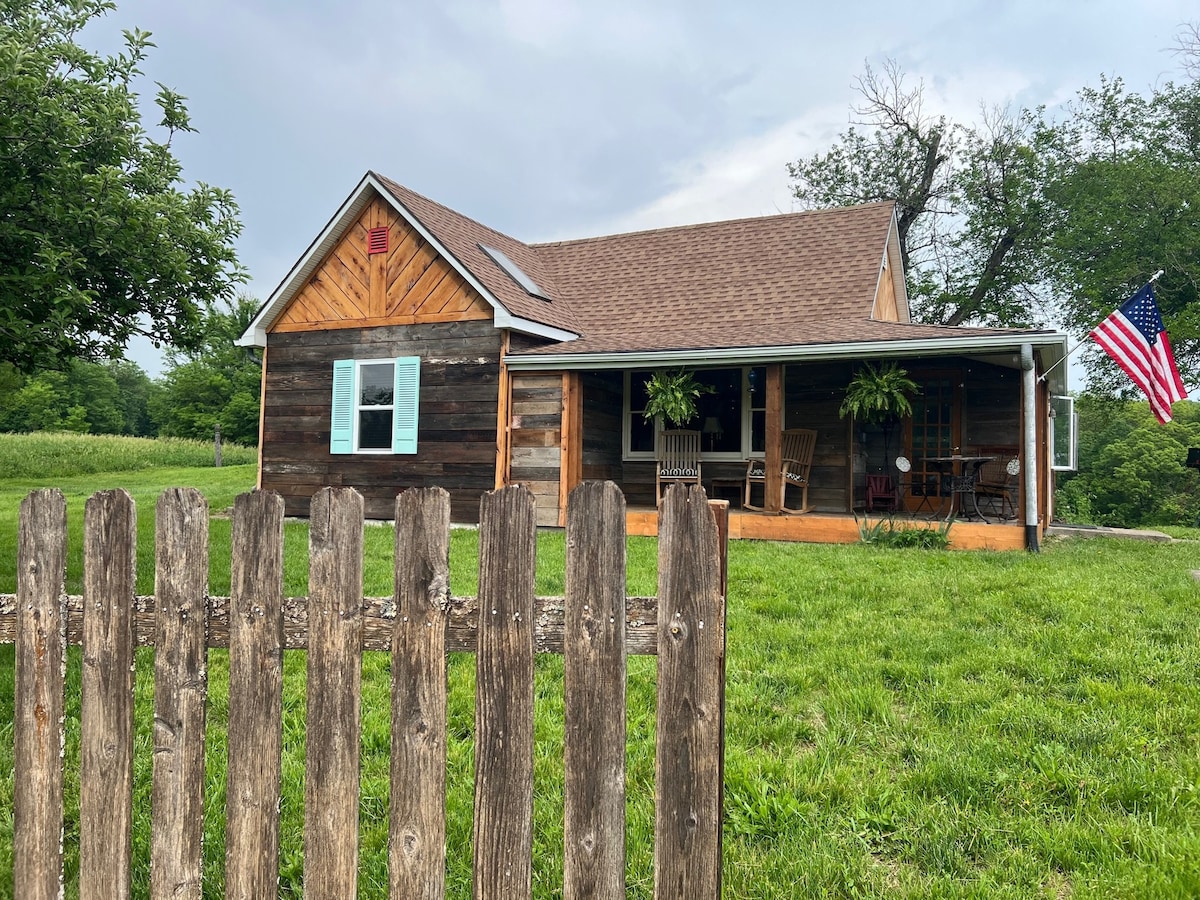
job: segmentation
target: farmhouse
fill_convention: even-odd
[[[932,518],[969,509],[954,491],[954,456],[1013,460],[1014,479],[984,522],[956,525],[960,545],[1011,547],[1034,541],[1051,514],[1054,448],[1070,438],[1070,428],[1054,429],[1055,395],[1064,393],[1065,335],[1053,331],[919,325],[910,320],[893,207],[884,203],[539,244],[525,244],[369,171],[264,304],[240,342],[264,348],[259,485],[283,494],[289,515],[306,515],[310,495],[323,485],[351,485],[364,495],[369,516],[390,518],[396,493],[412,486],[441,485],[450,491],[455,521],[476,521],[481,493],[511,483],[528,483],[537,495],[539,524],[562,525],[567,494],[582,479],[612,479],[628,496],[630,531],[653,533],[657,475],[669,425],[644,417],[647,381],[655,370],[685,368],[706,388],[690,430],[694,473],[709,490],[743,503],[749,463],[757,469],[756,513],[737,516],[731,535],[807,540],[848,540],[858,536],[851,513],[877,503],[880,489],[891,506]],[[864,363],[898,362],[918,385],[912,415],[888,430],[838,415],[849,383]],[[792,469],[806,515],[789,516],[787,438],[799,429],[814,433],[802,478]]]

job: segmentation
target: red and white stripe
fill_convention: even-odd
[[[1160,422],[1165,423],[1172,420],[1171,403],[1186,398],[1186,390],[1177,370],[1166,330],[1159,332],[1157,343],[1151,344],[1137,327],[1118,309],[1091,331],[1091,336],[1115,361],[1148,397],[1151,408]]]

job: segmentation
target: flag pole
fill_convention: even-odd
[[[1068,351],[1062,358],[1052,365],[1043,373],[1038,378],[1038,382],[1044,382],[1049,374],[1088,342],[1086,337]],[[1149,278],[1147,283],[1152,284],[1160,278],[1164,274],[1164,270],[1160,269]]]

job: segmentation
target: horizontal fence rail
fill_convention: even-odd
[[[363,598],[363,500],[352,488],[325,488],[313,497],[309,527],[309,596],[283,598],[283,500],[269,491],[241,494],[232,509],[231,596],[207,597],[208,508],[198,491],[165,491],[156,506],[155,595],[135,596],[136,508],[125,491],[99,492],[85,504],[83,595],[66,596],[66,502],[58,490],[33,491],[21,505],[17,594],[0,596],[0,642],[15,642],[14,751],[14,896],[51,899],[62,895],[64,680],[66,647],[81,644],[79,885],[81,899],[130,896],[133,795],[133,665],[136,646],[154,646],[154,708],[149,879],[153,898],[201,898],[208,647],[229,648],[224,890],[229,897],[274,897],[279,875],[284,650],[307,650],[304,809],[304,892],[309,899],[354,896],[357,890],[361,668],[364,649],[391,653],[391,740],[388,866],[390,897],[444,898],[446,861],[447,652],[476,653],[473,898],[508,900],[532,895],[534,659],[538,652],[564,655],[564,897],[625,896],[625,667],[628,654],[657,654],[655,896],[706,899],[720,895],[725,639],[724,538],[701,487],[675,484],[667,492],[661,512],[658,598],[625,596],[625,499],[612,483],[583,483],[568,499],[565,597],[535,597],[535,504],[528,489],[516,485],[485,495],[481,502],[478,598],[452,598],[449,589],[449,494],[438,488],[409,490],[396,497],[395,593],[389,598]]]

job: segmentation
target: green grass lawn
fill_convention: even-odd
[[[1190,573],[1200,567],[1200,531],[1175,532],[1193,541],[1162,545],[1116,540],[1047,541],[1042,554],[932,551],[736,542],[730,546],[724,878],[727,897],[1200,897],[1200,587]],[[540,898],[562,893],[562,659],[544,656],[538,660],[535,780],[535,890]],[[361,896],[386,897],[388,666],[385,653],[364,658]],[[152,590],[152,501],[161,488],[178,484],[201,487],[217,513],[253,481],[253,466],[54,478],[68,493],[73,547],[79,544],[83,499],[93,488],[128,487],[139,502],[139,590]],[[629,896],[650,897],[652,885],[654,659],[633,658],[629,678]],[[451,897],[469,897],[474,660],[456,654],[450,661],[448,836]],[[300,895],[302,863],[304,654],[289,650],[286,661],[284,841],[280,895]],[[205,896],[222,896],[226,654],[211,650]],[[139,718],[135,834],[138,894],[144,896],[148,881],[151,655],[138,656]],[[11,891],[12,647],[0,647],[0,897]],[[34,482],[0,481],[0,591],[14,590],[16,506]],[[366,593],[390,593],[391,528],[367,528]],[[461,596],[475,591],[476,533],[456,529],[451,544],[452,590]],[[538,593],[561,593],[564,543],[560,532],[539,536]],[[77,866],[78,727],[68,715],[68,869]],[[631,537],[629,592],[654,592],[655,542]],[[287,525],[288,593],[305,592],[306,527]],[[212,593],[228,592],[228,519],[212,520]],[[70,590],[78,592],[80,560],[71,556]],[[67,673],[77,693],[79,662],[74,650]]]

